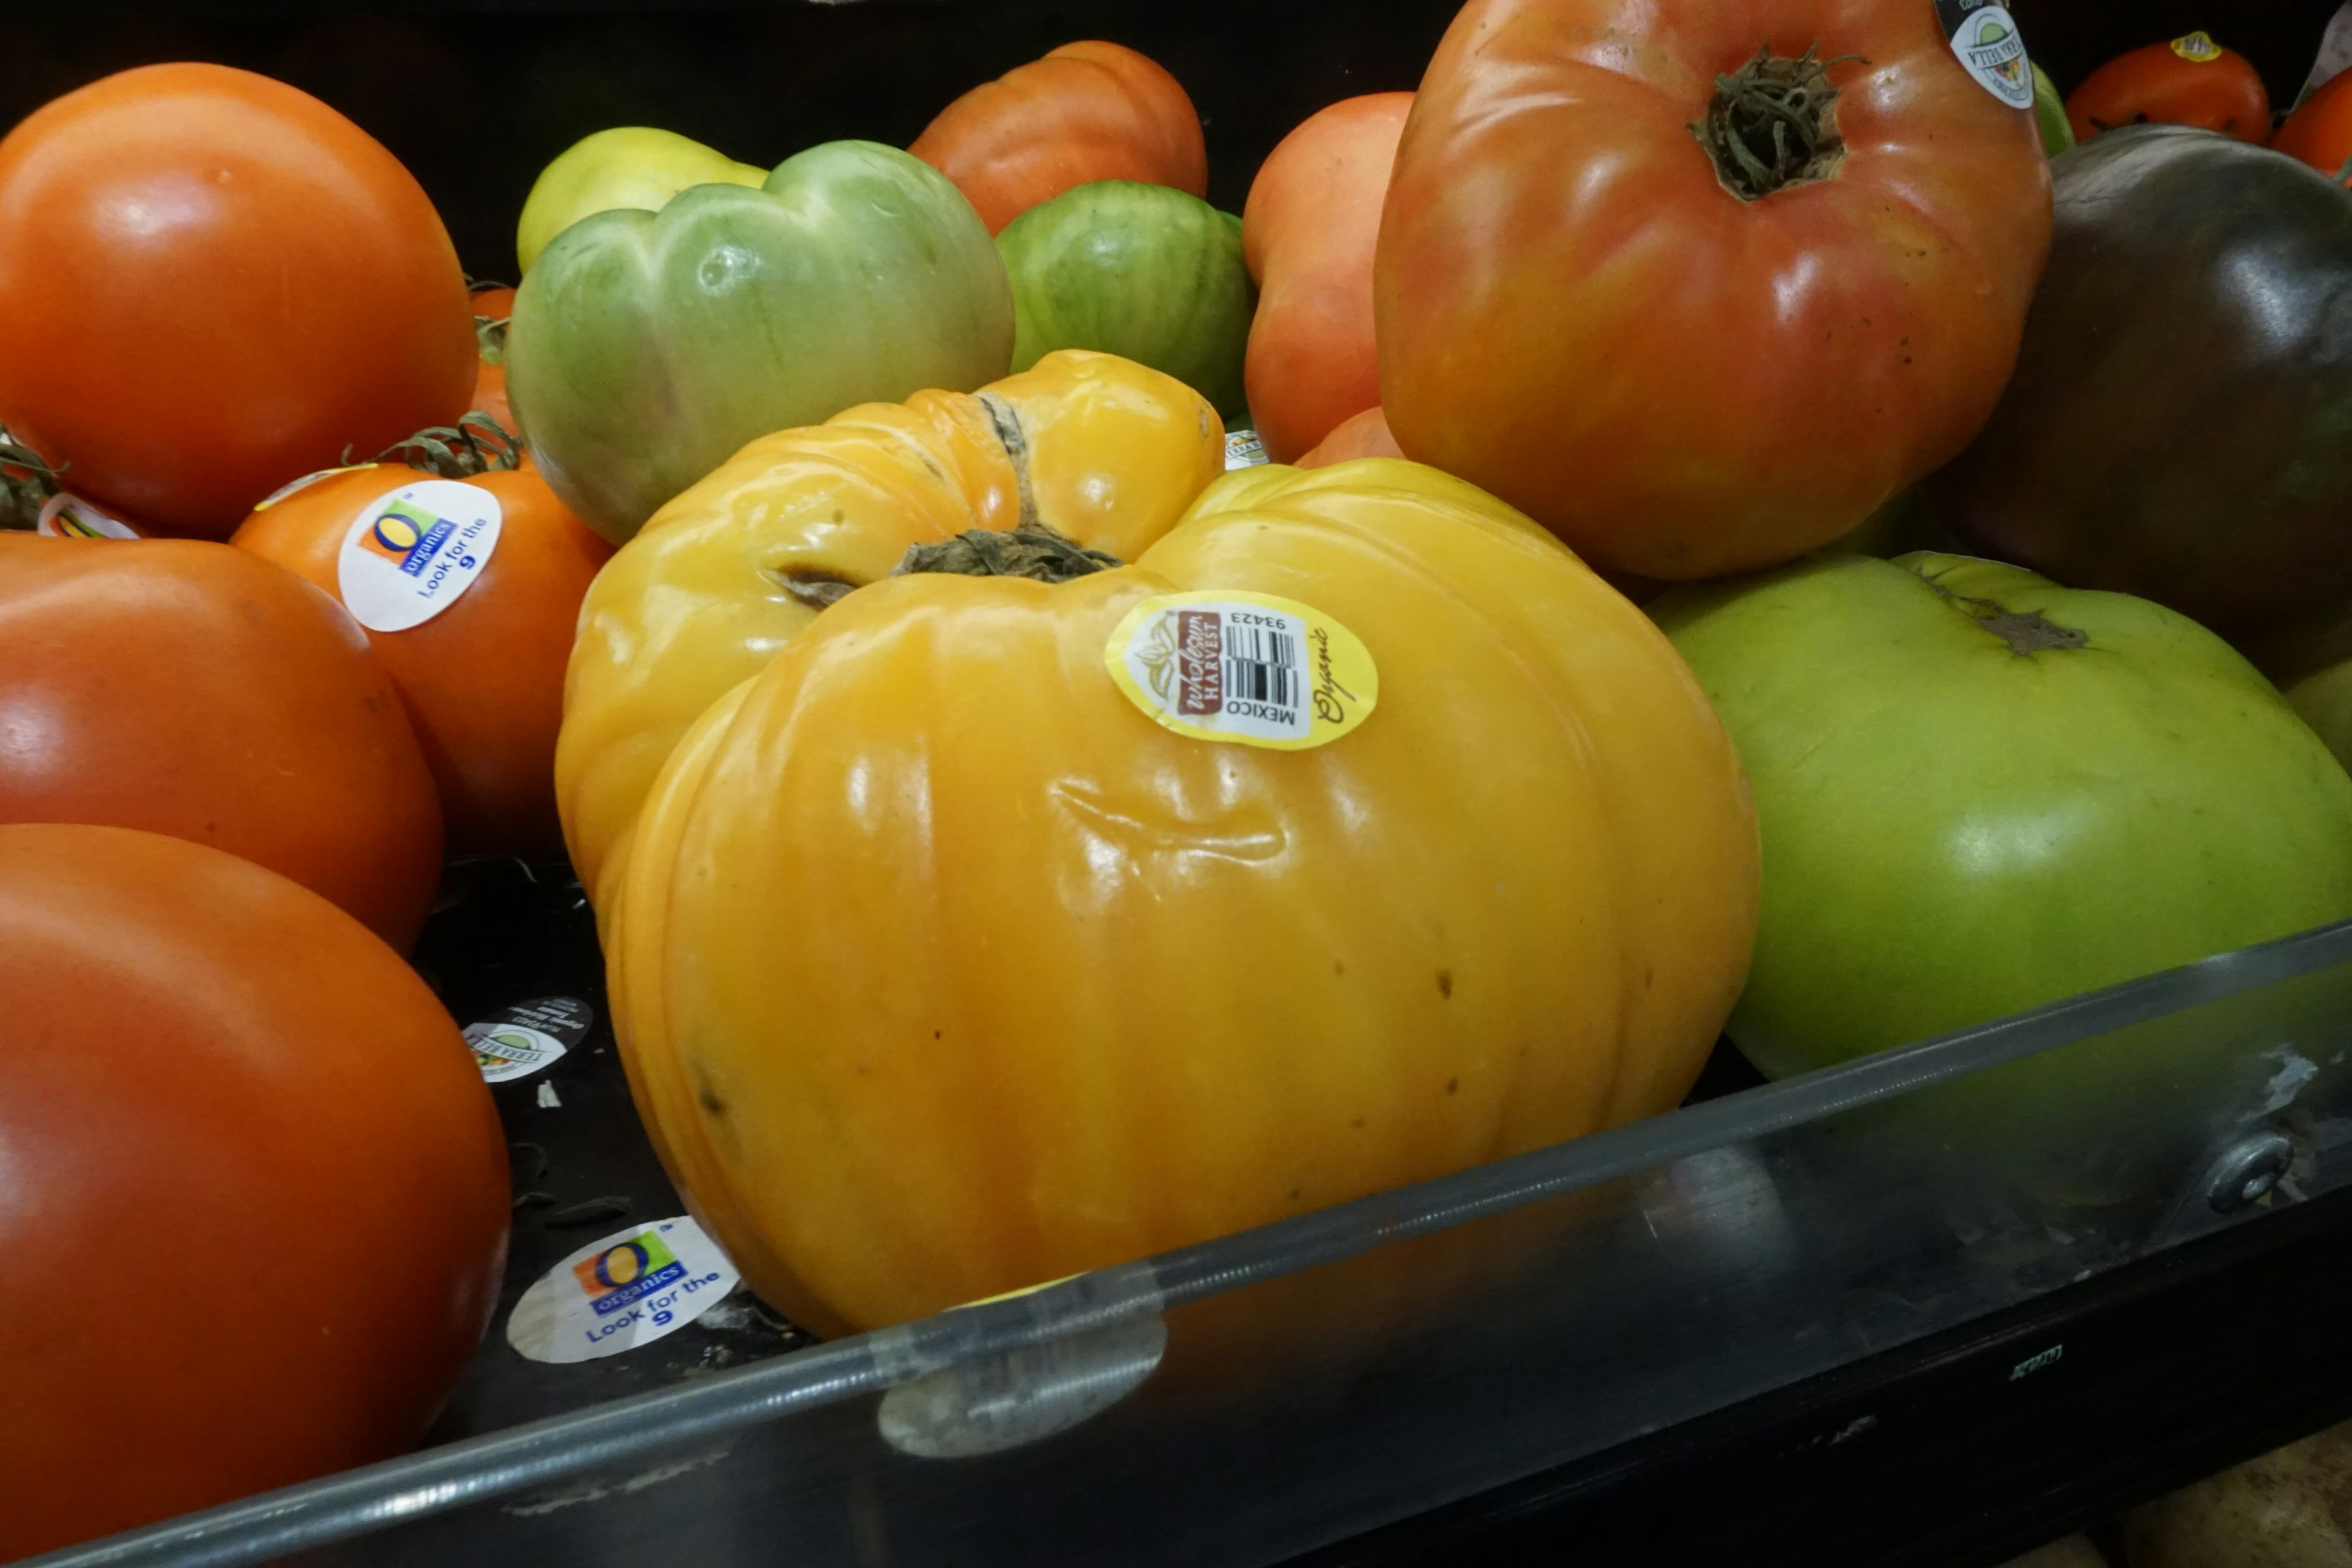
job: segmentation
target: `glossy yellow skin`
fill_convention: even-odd
[[[710,147],[673,132],[654,128],[623,127],[593,133],[557,156],[539,175],[527,197],[518,224],[517,248],[520,271],[528,273],[548,244],[570,226],[595,213],[620,207],[659,212],[679,192],[698,184],[725,183],[760,188],[768,178],[769,170],[733,161]]]
[[[1065,584],[923,574],[879,581],[835,603],[699,720],[660,776],[604,915],[614,1009],[641,1110],[681,1190],[761,1294],[820,1331],[871,1327],[1238,1229],[1664,1111],[1688,1089],[1739,989],[1755,929],[1759,848],[1743,773],[1706,700],[1664,637],[1549,535],[1480,491],[1412,462],[1374,458],[1309,472],[1270,467],[1224,477],[1133,564]],[[1187,738],[1156,725],[1113,685],[1104,644],[1139,599],[1202,587],[1304,600],[1352,629],[1379,661],[1380,706],[1359,729],[1313,751],[1282,752]]]
[[[1129,560],[1167,531],[1223,468],[1223,426],[1204,399],[1175,379],[1115,356],[1067,350],[972,395],[925,391],[905,405],[864,404],[819,425],[762,437],[663,508],[602,572],[586,598],[568,675],[565,718],[557,754],[558,795],[573,865],[602,909],[604,880],[654,778],[692,721],[816,619],[824,584],[867,584],[889,575],[910,546],[966,531],[1041,524],[1085,545]]]

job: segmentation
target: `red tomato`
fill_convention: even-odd
[[[68,472],[78,492],[177,532],[225,538],[255,502],[290,479],[454,419],[467,408],[478,356],[463,276],[447,236],[425,193],[390,153],[331,109],[295,89],[257,75],[207,64],[173,64],[125,71],[50,102],[0,140],[0,310],[10,342],[0,360],[0,422]]]
[[[2274,149],[2300,160],[2341,181],[2352,173],[2347,164],[2352,164],[2352,71],[2339,73],[2313,92],[2276,132],[2271,144]]]
[[[199,541],[59,539],[0,534],[0,822],[86,822],[142,828],[207,844],[262,864],[327,897],[404,952],[420,929],[438,879],[442,828],[431,775],[392,681],[356,626],[333,602],[281,568],[224,544]]]
[[[468,1048],[436,997],[397,955],[336,908],[276,874],[203,846],[120,828],[47,824],[0,826],[0,992],[8,1005],[0,1052],[0,1247],[57,1288],[0,1317],[0,1559],[12,1559],[391,1456],[415,1443],[454,1384],[494,1307],[503,1266],[509,1200],[503,1132]]]
[[[1208,183],[1204,140],[1197,111],[1177,79],[1146,56],[1114,43],[1090,40],[1067,44],[960,97],[940,113],[908,149],[912,155],[936,167],[960,188],[994,235],[1024,211],[1081,184],[1114,179],[1165,184],[1204,197]]]
[[[1598,568],[1677,580],[1765,567],[1833,539],[1963,447],[1990,412],[2012,364],[2052,226],[2050,185],[2021,51],[1990,73],[2020,109],[1963,67],[1927,3],[1860,5],[1831,0],[1473,0],[1454,21],[1423,81],[1395,162],[1374,272],[1383,407],[1402,451],[1487,489],[1548,526]],[[1720,132],[1726,113],[1765,179],[1748,174]],[[1723,101],[1718,78],[1783,110]],[[1770,127],[1800,125],[1778,170]]]
[[[1314,468],[1366,457],[1402,457],[1380,406],[1374,405],[1339,423],[1316,447],[1296,459],[1297,468]]]
[[[1318,111],[1289,133],[1266,159],[1251,186],[1242,220],[1245,259],[1262,291],[1248,339],[1245,375],[1248,406],[1272,460],[1287,462],[1325,438],[1342,420],[1377,405],[1380,394],[1373,314],[1373,258],[1390,171],[1413,95],[1392,92],[1349,99]]]
[[[432,618],[407,629],[365,633],[403,696],[438,788],[451,849],[532,855],[558,855],[562,843],[554,795],[553,761],[566,670],[582,599],[612,549],[561,503],[534,468],[457,480],[495,498],[501,528],[487,563],[460,596]],[[432,479],[404,465],[387,464],[329,474],[253,513],[232,542],[277,562],[341,600],[340,563],[356,526],[386,495]]]
[[[2151,44],[2113,58],[2084,79],[2066,100],[2068,119],[2078,142],[2126,124],[2155,121],[2191,125],[2260,144],[2270,136],[2270,108],[2266,89],[2258,72],[2242,56],[2216,45],[2205,33],[2195,32],[2165,43]]]
[[[472,312],[478,321],[503,321],[511,317],[516,293],[516,289],[500,284],[477,284],[470,290],[469,302]]]

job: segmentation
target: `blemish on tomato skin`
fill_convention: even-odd
[[[1435,981],[1437,990],[1443,998],[1450,1000],[1454,987],[1454,978],[1452,971],[1447,968],[1441,968],[1436,971]]]

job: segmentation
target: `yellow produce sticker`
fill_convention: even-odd
[[[1359,727],[1378,704],[1378,673],[1372,656],[1357,636],[1330,616],[1307,605],[1273,595],[1212,590],[1153,596],[1136,605],[1121,621],[1106,647],[1106,664],[1114,681],[1139,710],[1161,726],[1192,738],[1281,750],[1305,750],[1327,744]]]
[[[2171,41],[2170,47],[2174,53],[2184,59],[2199,63],[2210,63],[2221,58],[2223,51],[2205,32],[2195,31]]]

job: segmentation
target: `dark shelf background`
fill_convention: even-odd
[[[0,4],[0,124],[11,124],[50,98],[120,68],[170,59],[208,59],[265,72],[300,86],[350,115],[404,159],[439,205],[468,271],[480,278],[513,279],[512,226],[538,169],[578,137],[614,125],[649,124],[686,133],[743,161],[769,165],[816,142],[855,136],[904,146],[955,95],[1066,41],[1103,37],[1142,49],[1173,70],[1193,97],[1207,129],[1213,203],[1238,212],[1258,164],[1284,133],[1318,108],[1356,93],[1412,89],[1456,6],[1448,0],[1253,0],[1252,4],[1157,0],[880,0],[718,8],[657,4],[555,5],[538,0],[481,0],[372,11],[313,4],[127,5],[103,0],[56,0],[35,5]],[[2263,5],[2215,7],[2209,0],[2157,0],[2133,8],[2069,0],[2013,0],[2034,55],[2064,88],[2119,50],[2203,26],[2257,62],[2283,107],[2301,86],[2336,0],[2267,0]]]

